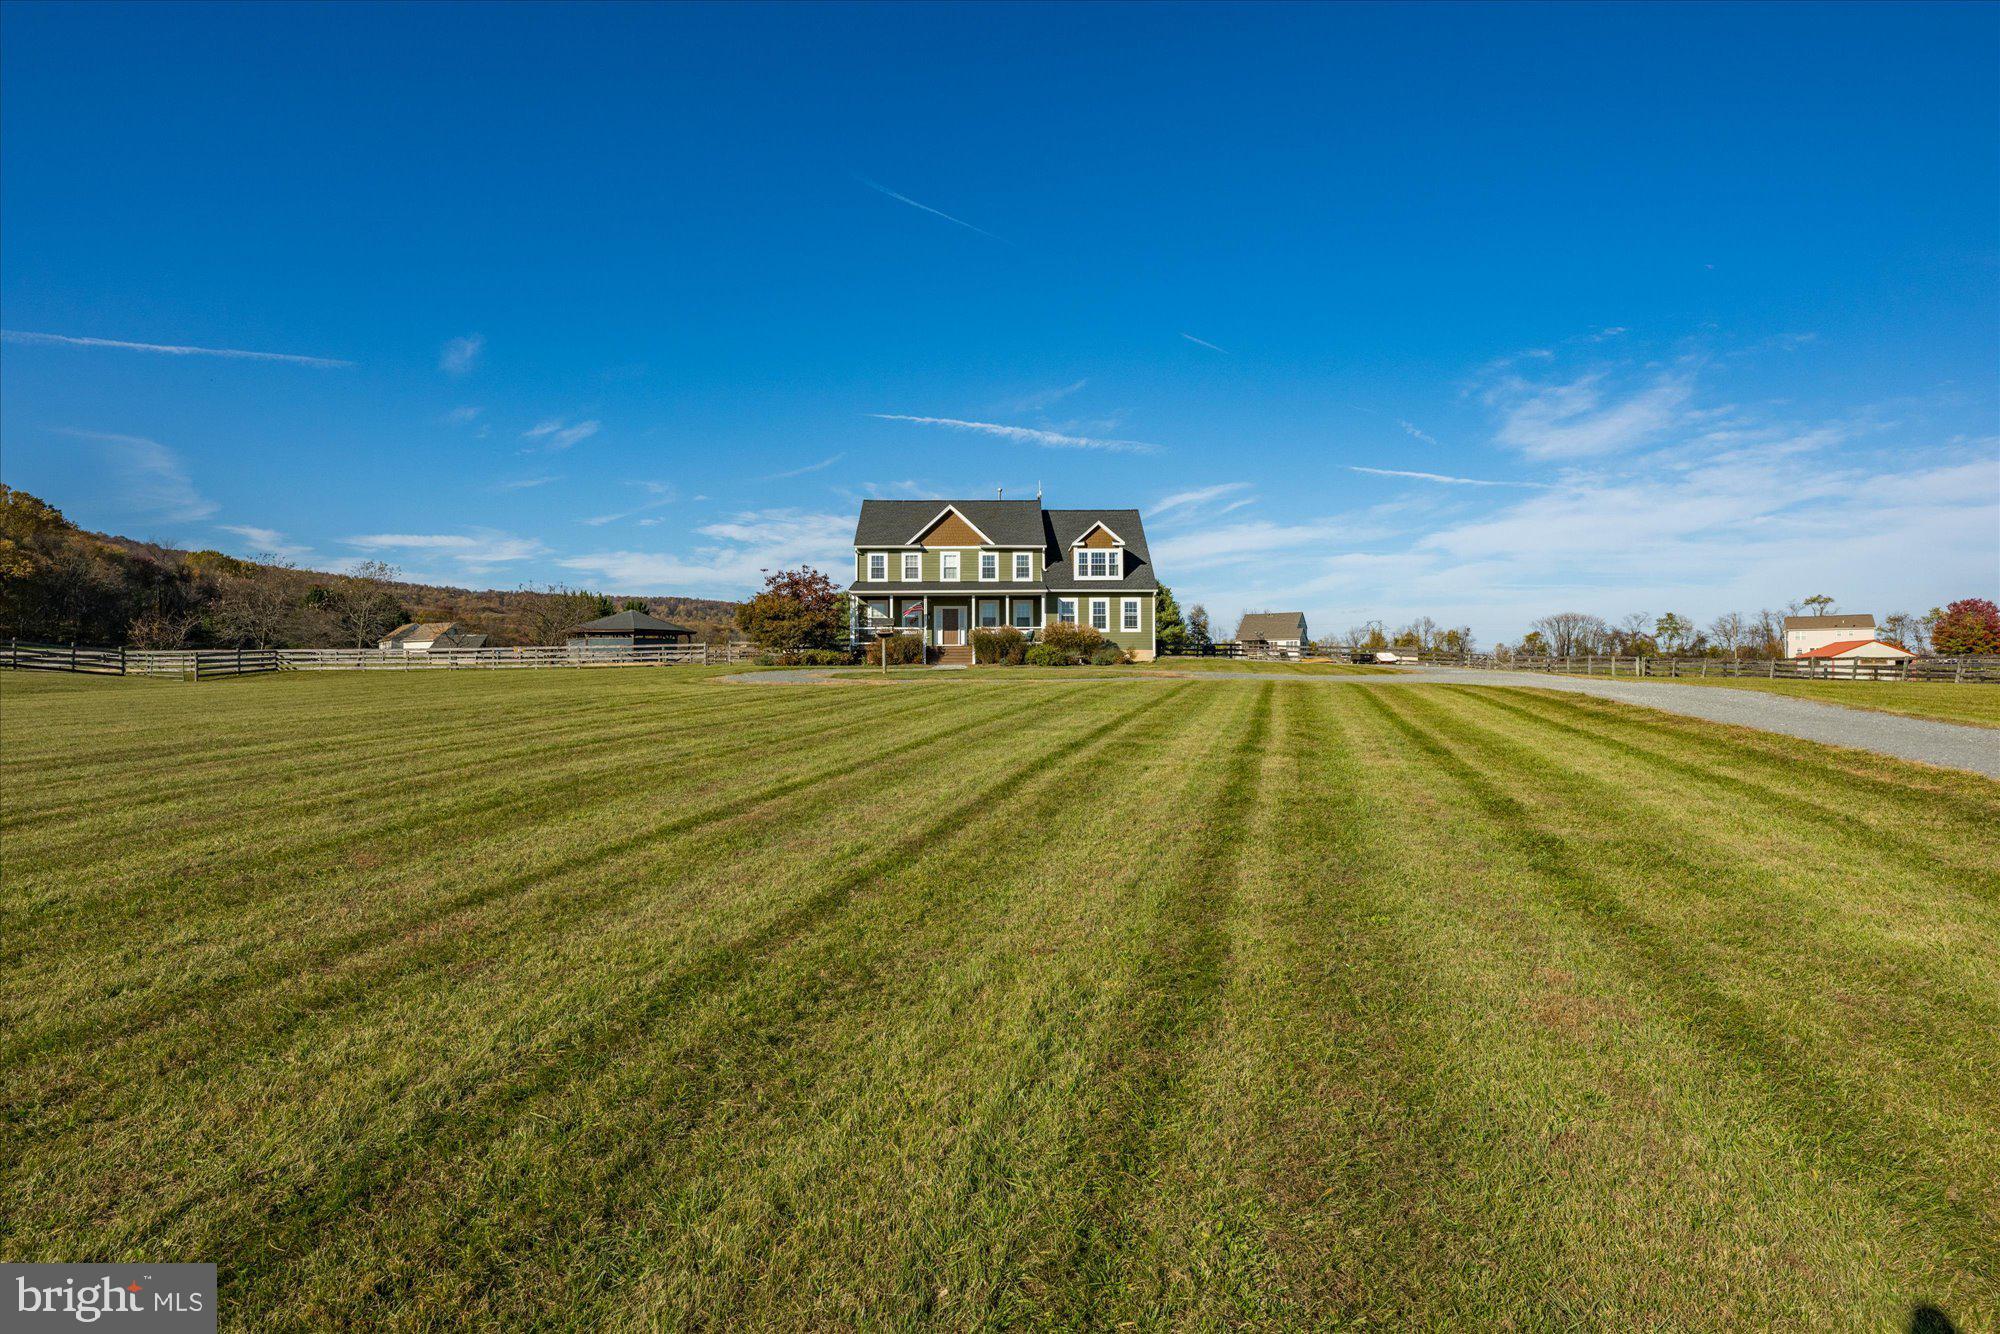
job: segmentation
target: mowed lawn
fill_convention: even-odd
[[[797,686],[721,684],[698,669],[277,676],[191,685],[1,677],[0,1252],[10,1259],[214,1260],[226,1327],[1067,1326],[1901,1328],[1928,1303],[1964,1330],[1993,1329],[2000,1306],[2000,783],[1562,694],[1474,687],[1155,679]]]

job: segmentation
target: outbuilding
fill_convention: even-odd
[[[612,651],[642,648],[685,646],[691,644],[696,636],[694,631],[639,611],[626,610],[582,624],[569,631],[568,647],[590,651]]]

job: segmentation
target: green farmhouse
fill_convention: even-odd
[[[1156,578],[1137,509],[1047,509],[1038,500],[864,500],[856,528],[854,579],[849,588],[856,639],[899,633],[921,635],[940,663],[970,662],[973,629],[1012,626],[1034,639],[1050,623],[1089,624],[1138,660],[1151,660],[1156,654]]]

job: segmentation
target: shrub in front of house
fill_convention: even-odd
[[[1092,665],[1101,666],[1118,665],[1126,659],[1123,651],[1115,646],[1107,644],[1093,652],[1090,660]]]
[[[976,629],[971,638],[976,663],[1018,665],[1023,661],[1027,642],[1021,631],[1012,627]]]
[[[1037,643],[1026,648],[1024,658],[1025,665],[1041,667],[1060,667],[1072,665],[1072,660],[1060,649],[1046,643]]]
[[[868,665],[883,666],[883,655],[886,650],[889,666],[921,664],[924,660],[924,646],[919,636],[898,634],[876,639],[868,644],[865,653],[865,660]]]
[[[757,660],[760,665],[795,667],[827,667],[852,665],[855,657],[850,653],[842,650],[822,649],[797,649],[783,652],[768,652],[759,656]]]
[[[1103,634],[1090,626],[1056,623],[1046,627],[1042,634],[1041,645],[1052,648],[1063,655],[1063,665],[1073,665],[1091,661],[1094,655],[1109,644]]]

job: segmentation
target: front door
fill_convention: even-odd
[[[962,646],[965,642],[960,608],[946,606],[940,609],[940,643],[944,646]]]

